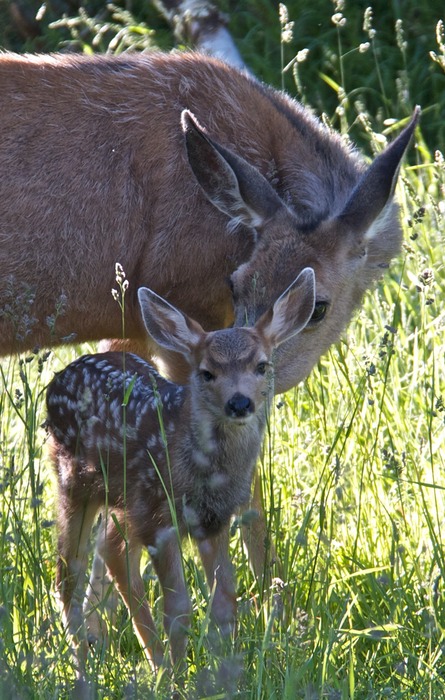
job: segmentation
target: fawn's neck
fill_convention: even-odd
[[[236,509],[249,501],[254,468],[260,452],[267,414],[267,405],[260,406],[255,413],[243,425],[224,417],[217,417],[203,407],[191,401],[190,410],[190,421],[186,429],[182,431],[181,439],[176,444],[177,453],[184,468],[180,470],[184,496],[182,505],[184,523],[192,535],[199,539],[215,534],[229,519]]]

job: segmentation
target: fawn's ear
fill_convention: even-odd
[[[144,323],[148,333],[157,343],[163,347],[186,355],[190,354],[202,338],[204,332],[200,324],[185,315],[164,299],[148,288],[142,287],[138,289],[138,297]]]
[[[294,335],[303,330],[311,318],[314,311],[316,297],[315,292],[315,275],[313,269],[308,267],[303,269],[294,281],[277,300],[271,309],[264,313],[257,322],[255,326],[269,341],[275,348]]]
[[[206,135],[191,112],[184,109],[181,118],[189,163],[194,175],[210,202],[217,208],[236,222],[244,224],[252,228],[259,228],[274,215],[284,204],[278,195],[263,175],[244,159],[228,149],[218,144]]]

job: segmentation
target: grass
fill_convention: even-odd
[[[444,110],[431,82],[429,101],[417,99],[414,89],[403,106],[387,67],[383,42],[361,55],[370,76],[379,67],[383,89],[367,88],[358,98],[352,86],[357,79],[348,52],[360,33],[356,23],[329,28],[320,14],[323,32],[315,33],[305,13],[299,23],[320,49],[325,40],[332,67],[318,63],[319,71],[329,78],[336,103],[322,97],[326,78],[307,79],[312,67],[299,66],[300,91],[307,102],[314,84],[321,91],[311,102],[341,129],[378,151],[392,127],[386,116],[408,114],[411,101],[419,101],[425,109],[415,155],[403,169],[398,190],[404,234],[404,250],[379,285],[368,293],[342,341],[323,358],[304,384],[278,398],[260,467],[270,531],[282,564],[271,588],[262,595],[249,569],[235,522],[231,547],[238,580],[239,619],[233,643],[224,648],[208,624],[209,593],[192,547],[184,547],[184,561],[194,612],[188,655],[189,669],[178,689],[179,698],[199,699],[239,698],[243,700],[346,699],[434,700],[445,695],[445,559],[443,538],[445,473],[445,278],[443,261],[445,173],[443,141],[430,125]],[[74,670],[55,595],[55,486],[45,449],[44,388],[54,373],[82,351],[75,348],[1,360],[0,428],[0,698],[48,699],[68,697],[74,681]],[[137,645],[126,613],[121,609],[111,640],[111,651],[100,650],[88,660],[97,698],[171,698],[170,680],[164,675],[152,677]],[[280,57],[279,25],[276,33],[267,34],[264,21],[244,35],[240,46],[270,45],[271,65]],[[431,35],[431,43],[406,47],[406,55],[436,51],[436,58],[445,55],[435,40],[436,20],[417,27],[418,36]],[[159,624],[161,617],[160,590],[149,564],[145,571],[149,599]],[[252,21],[252,6],[246,3],[239,19],[241,29]],[[255,5],[256,17],[270,18],[271,6],[264,1]],[[445,74],[439,61],[429,66],[439,84]],[[418,84],[417,74],[407,69],[411,86]],[[284,46],[283,63],[292,59],[286,55],[292,46]],[[371,91],[376,101],[361,99]],[[298,17],[289,4],[289,19]],[[383,22],[375,11],[374,26]]]

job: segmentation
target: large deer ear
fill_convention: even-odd
[[[138,291],[138,298],[145,326],[149,334],[158,344],[167,349],[181,353],[188,356],[202,339],[204,332],[200,325],[181,312],[164,299],[148,288],[140,287]]]
[[[384,213],[386,208],[392,201],[402,158],[409,144],[420,115],[420,108],[416,107],[410,122],[397,138],[376,158],[361,178],[339,218],[340,224],[355,232],[365,234],[365,240],[373,237],[372,224]]]
[[[214,142],[203,131],[190,111],[183,110],[181,117],[189,163],[197,180],[210,202],[221,211],[232,219],[253,228],[259,228],[276,213],[279,208],[285,206],[275,191],[259,171],[238,155]]]
[[[294,335],[303,330],[311,318],[315,307],[315,275],[312,268],[304,268],[294,281],[277,300],[271,309],[260,317],[255,326],[269,341],[275,348]]]

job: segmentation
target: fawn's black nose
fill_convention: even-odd
[[[226,415],[230,417],[237,418],[241,418],[246,416],[254,412],[254,403],[247,397],[239,393],[235,393],[232,397],[226,404],[225,409]]]

